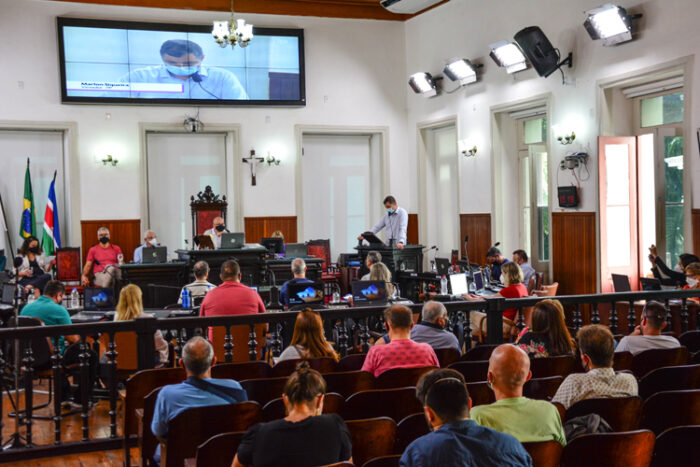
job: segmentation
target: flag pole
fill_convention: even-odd
[[[4,230],[3,235],[5,235],[8,241],[9,248],[9,252],[6,252],[5,256],[8,258],[14,257],[14,250],[10,234],[9,233],[9,227],[6,216],[1,194],[0,195],[0,210],[3,215],[3,220]]]
[[[55,170],[53,178],[53,182],[55,182],[57,174],[57,170]]]

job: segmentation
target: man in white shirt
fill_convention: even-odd
[[[209,235],[212,239],[212,241],[216,249],[221,248],[222,234],[230,232],[226,229],[223,217],[217,217],[213,219],[213,226],[209,229],[204,232],[204,235]]]
[[[535,276],[536,272],[529,262],[528,254],[522,249],[518,249],[513,252],[513,261],[519,265],[523,273],[524,278],[523,283],[528,289],[528,291],[531,291],[530,284],[531,279]],[[534,283],[533,286],[534,289]]]
[[[576,373],[568,375],[558,389],[552,401],[561,404],[567,409],[580,400],[596,398],[614,398],[634,396],[638,395],[638,387],[636,378],[630,373],[616,373],[612,367],[614,354],[614,338],[608,327],[600,325],[589,325],[581,328],[577,334],[582,364],[587,373]]]
[[[376,234],[386,227],[386,243],[390,245],[393,243],[398,249],[403,249],[406,243],[408,218],[408,214],[405,209],[398,207],[396,199],[390,195],[384,199],[383,203],[387,212],[382,218],[369,232]],[[364,238],[361,234],[357,240],[363,240]]]
[[[663,329],[667,326],[667,311],[664,305],[658,302],[650,301],[646,305],[642,314],[642,318],[641,322],[630,335],[623,337],[614,352],[622,352],[627,351],[635,355],[646,350],[655,349],[670,349],[680,347],[680,343],[675,337],[661,334]]]
[[[182,289],[178,300],[178,304],[182,304],[182,295],[185,289],[190,293],[191,299],[200,299],[204,297],[209,290],[216,288],[216,286],[208,281],[208,277],[210,270],[208,263],[202,260],[195,263],[193,270],[193,274],[195,277],[195,281],[185,285]]]

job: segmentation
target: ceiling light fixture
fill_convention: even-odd
[[[245,23],[245,19],[235,19],[233,0],[231,0],[231,17],[230,21],[213,21],[212,35],[220,47],[224,48],[230,45],[233,49],[237,44],[242,48],[246,47],[253,38],[253,25]]]
[[[602,39],[603,46],[610,46],[625,42],[632,40],[632,20],[642,17],[642,14],[629,15],[626,9],[609,3],[591,10],[587,12],[587,18],[583,25],[593,40]]]
[[[418,72],[410,76],[409,81],[409,85],[415,93],[420,94],[426,97],[432,97],[437,95],[437,86],[436,81],[441,78],[433,78],[431,74],[426,72]]]
[[[473,83],[477,81],[477,69],[484,66],[481,64],[472,64],[468,59],[459,59],[449,63],[444,67],[443,72],[450,80],[457,81],[462,85]]]
[[[528,65],[524,54],[516,44],[503,40],[490,45],[491,52],[490,56],[498,66],[505,68],[507,73],[511,74],[526,69]]]

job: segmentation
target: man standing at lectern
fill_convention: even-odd
[[[384,228],[386,228],[386,243],[391,246],[393,243],[398,249],[403,249],[406,243],[407,228],[408,220],[408,214],[405,209],[398,207],[396,199],[390,195],[385,198],[383,202],[387,212],[382,218],[369,232],[376,234]],[[363,240],[364,238],[361,234],[357,240]]]

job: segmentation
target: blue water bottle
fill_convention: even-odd
[[[190,293],[188,289],[184,289],[182,293],[182,308],[185,309],[189,309],[191,308],[190,303],[191,299],[190,297]]]

